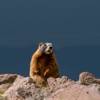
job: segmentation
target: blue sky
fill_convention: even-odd
[[[100,45],[100,28],[99,30],[100,22],[100,16],[99,9],[100,11],[99,2],[92,0],[86,0],[82,1],[78,0],[41,0],[29,0],[31,1],[23,0],[14,0],[16,1],[11,0],[7,1],[8,0],[1,0],[0,3],[0,28],[0,45],[15,46],[26,46],[31,44],[32,43],[40,40],[40,41],[44,40],[49,41],[53,40],[54,42],[56,39],[56,44],[61,44],[58,46],[69,45]]]
[[[26,70],[25,71],[27,70],[27,66],[29,66],[29,62],[32,51],[40,41],[46,41],[53,42],[56,50],[57,51],[58,59],[62,56],[64,57],[64,60],[59,60],[59,61],[62,67],[63,66],[69,66],[67,72],[72,69],[74,71],[73,66],[78,66],[77,68],[78,69],[82,66],[83,66],[81,70],[85,68],[86,70],[86,66],[94,66],[98,68],[100,65],[98,58],[99,60],[100,34],[100,2],[96,0],[43,0],[0,0],[0,48],[1,54],[0,61],[1,59],[0,66],[7,67],[8,65],[9,73],[12,68],[12,66],[18,67],[16,66],[25,66]],[[11,56],[11,58],[7,59],[7,63],[5,63],[6,59],[6,55]],[[14,69],[10,72],[18,72],[19,68],[15,71]],[[7,72],[2,68],[1,67],[1,72]],[[68,54],[67,60],[69,62],[65,61]],[[62,55],[62,51],[66,53]],[[66,69],[67,71],[67,68],[63,68]],[[25,52],[22,51],[25,50]],[[95,73],[97,73],[96,70]],[[70,58],[75,58],[73,59]]]

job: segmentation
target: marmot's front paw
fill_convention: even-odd
[[[43,44],[39,46],[39,50],[42,52],[44,52],[46,48],[46,46],[47,45]]]

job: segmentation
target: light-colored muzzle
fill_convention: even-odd
[[[53,47],[52,43],[45,43],[46,45],[45,54],[51,54],[53,51]]]

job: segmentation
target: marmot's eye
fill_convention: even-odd
[[[43,45],[46,46],[46,44]]]
[[[42,46],[43,44],[43,42],[39,43],[39,46]]]

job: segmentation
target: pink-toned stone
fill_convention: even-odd
[[[100,92],[98,88],[100,86],[96,86],[90,85],[92,86],[87,86],[76,84],[74,84],[70,86],[69,87],[58,90],[49,96],[50,97],[45,98],[45,100],[100,100]]]
[[[73,81],[69,79],[67,78],[69,77],[64,76],[60,78],[50,78],[46,81],[48,81],[48,86],[46,87],[41,88],[37,87],[36,86],[33,82],[29,77],[20,77],[16,79],[11,87],[5,92],[3,96],[7,98],[7,100],[100,100],[100,85],[98,84],[83,85],[81,84],[77,81]]]

